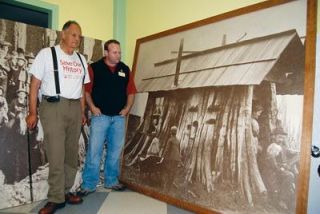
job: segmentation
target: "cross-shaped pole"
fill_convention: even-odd
[[[176,70],[174,80],[174,86],[178,86],[179,78],[180,69],[181,65],[183,51],[183,47],[184,39],[181,39],[180,43],[179,50],[177,58]]]

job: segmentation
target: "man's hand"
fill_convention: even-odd
[[[85,114],[83,112],[82,115],[82,125],[85,125],[87,122],[87,118]]]
[[[90,110],[94,116],[100,116],[101,115],[101,111],[98,107],[94,106],[93,105],[90,109]]]
[[[120,112],[119,114],[122,116],[127,116],[128,112],[129,114],[129,109],[127,108],[123,108]]]
[[[30,129],[36,128],[35,127],[37,124],[38,119],[36,114],[29,114],[26,118],[27,127]]]

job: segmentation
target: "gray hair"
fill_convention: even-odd
[[[70,20],[68,21],[63,25],[62,30],[63,31],[67,30],[72,24],[74,24],[78,26],[79,26],[80,29],[80,25],[78,24],[79,23],[73,20]]]

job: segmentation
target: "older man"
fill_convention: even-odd
[[[53,213],[58,209],[64,207],[66,202],[70,204],[79,204],[83,200],[78,196],[69,192],[73,184],[77,169],[78,159],[78,143],[80,135],[81,123],[85,123],[83,94],[84,88],[83,84],[89,82],[89,78],[87,70],[87,64],[83,56],[74,51],[79,46],[81,38],[81,29],[78,23],[74,21],[69,21],[64,24],[61,34],[61,40],[60,44],[53,47],[56,53],[58,72],[55,79],[53,57],[54,51],[49,48],[42,49],[37,56],[29,72],[32,74],[30,89],[30,97],[29,114],[26,120],[29,128],[34,128],[37,123],[37,99],[39,87],[42,95],[42,100],[40,104],[40,116],[44,131],[44,136],[45,150],[48,158],[49,166],[49,176],[48,181],[49,185],[48,202],[38,213]]]

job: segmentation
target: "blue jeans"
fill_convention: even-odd
[[[110,187],[119,183],[118,179],[120,172],[120,156],[124,145],[125,129],[125,117],[120,115],[112,116],[101,115],[99,116],[93,116],[91,120],[89,142],[86,157],[84,169],[82,176],[83,182],[81,188],[86,190],[93,191],[95,190],[99,180],[100,164],[102,157],[104,146],[106,143],[107,148],[105,161],[104,166],[104,187]]]

